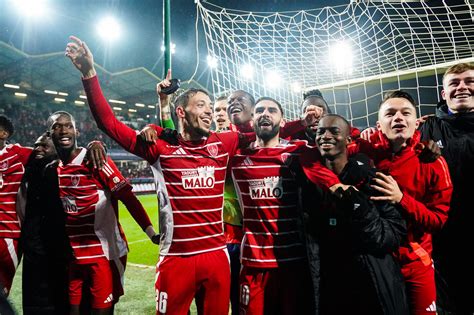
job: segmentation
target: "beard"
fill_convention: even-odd
[[[203,128],[199,126],[199,119],[197,116],[193,119],[189,113],[185,112],[186,129],[189,134],[194,134],[200,137],[209,137],[210,133],[210,131]]]
[[[280,126],[279,124],[272,126],[273,127],[269,130],[265,129],[266,130],[262,130],[260,126],[257,123],[255,126],[255,131],[257,136],[264,141],[268,141],[277,136],[280,130]]]

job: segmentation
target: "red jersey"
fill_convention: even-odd
[[[17,206],[25,203],[20,201],[17,202],[17,198],[22,198],[18,193],[25,170],[25,166],[32,151],[32,148],[23,147],[17,144],[8,144],[0,152],[0,237],[5,238],[20,238],[20,224],[17,212]]]
[[[153,170],[159,203],[160,215],[160,230],[161,236],[160,255],[191,255],[225,248],[222,213],[223,203],[223,196],[226,168],[229,160],[236,152],[239,142],[238,133],[232,132],[211,133],[209,137],[197,142],[189,142],[179,138],[179,144],[175,146],[161,140],[151,145],[144,142],[137,136],[137,132],[116,119],[110,107],[101,92],[97,77],[83,81],[91,110],[99,127],[124,148],[128,151],[143,158],[149,162]],[[159,134],[162,130],[159,126],[153,126]]]
[[[420,136],[419,131],[416,131],[413,137],[408,141],[408,145],[396,154],[392,153],[389,141],[386,136],[379,132],[374,135],[371,143],[362,140],[350,145],[350,152],[360,151],[372,157],[376,166],[381,172],[391,175],[397,182],[403,194],[400,204],[404,210],[404,216],[407,220],[409,245],[400,247],[400,256],[402,263],[421,259],[426,263],[430,262],[432,247],[432,233],[440,230],[447,219],[452,191],[452,184],[446,161],[442,156],[432,163],[423,163],[419,161],[416,150],[416,146],[419,142]]]
[[[60,161],[58,168],[59,189],[64,211],[67,213],[66,222],[66,231],[75,257],[78,263],[91,263],[105,258],[111,260],[119,258],[127,254],[128,250],[124,233],[118,221],[118,205],[117,201],[125,191],[131,192],[132,188],[119,171],[111,159],[109,158],[100,171],[96,170],[91,171],[85,164],[84,158],[86,154],[86,149],[82,148],[80,153],[70,162],[65,165]],[[145,218],[142,228],[144,229],[151,223]]]
[[[300,223],[298,219],[298,184],[296,180],[293,164],[300,163],[301,154],[316,160],[319,156],[317,149],[306,146],[306,141],[292,141],[280,140],[280,145],[270,148],[263,148],[252,146],[234,157],[231,163],[232,176],[234,181],[243,213],[243,221],[244,237],[242,243],[242,264],[249,267],[274,268],[286,263],[300,261],[306,258],[305,248],[301,238]],[[310,180],[330,187],[335,183],[339,182],[336,175],[315,161],[310,172],[305,171]]]

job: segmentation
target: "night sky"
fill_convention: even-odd
[[[46,0],[51,11],[44,18],[32,21],[18,14],[12,7],[12,0],[0,0],[0,39],[25,52],[32,55],[63,51],[68,39],[68,35],[75,35],[86,41],[94,54],[96,62],[112,72],[116,72],[138,67],[144,67],[161,77],[163,73],[162,30],[162,0],[142,0],[138,1],[128,0],[97,0],[93,1],[79,0]],[[196,67],[195,32],[196,5],[193,0],[171,0],[172,42],[176,43],[176,52],[173,56],[174,76],[185,80],[190,77]],[[349,4],[349,0],[300,1],[278,0],[211,0],[210,3],[227,8],[252,11],[283,11],[307,9]],[[108,13],[120,20],[123,33],[120,40],[108,45],[98,36],[95,29],[98,21]],[[206,61],[207,53],[203,30],[199,27],[200,66],[197,77],[203,85],[207,85],[209,76],[201,72],[208,72]]]

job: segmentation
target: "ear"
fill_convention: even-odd
[[[280,122],[279,126],[280,124],[280,128],[283,128],[285,126],[286,122],[284,119],[281,119]]]
[[[446,101],[446,93],[444,89],[441,91],[441,95],[444,101],[445,99]]]
[[[381,131],[382,127],[381,129],[381,125],[379,121],[378,122],[377,120],[376,125],[377,130]]]
[[[349,136],[347,136],[346,139],[346,145],[348,145],[352,142],[352,138]]]
[[[176,114],[178,118],[184,118],[185,116],[185,112],[183,107],[181,106],[177,106],[176,109]]]
[[[416,128],[417,130],[420,124],[420,120],[418,119],[417,118],[415,124]]]
[[[80,132],[77,128],[76,130],[76,131],[75,135],[76,133],[76,138],[80,136]]]

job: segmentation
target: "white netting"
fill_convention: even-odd
[[[204,3],[197,1],[198,9],[204,26],[209,54],[219,62],[212,72],[213,94],[222,94],[237,89],[247,90],[255,96],[271,96],[282,102],[286,109],[286,115],[292,118],[300,115],[301,90],[320,89],[334,111],[347,117],[356,126],[373,125],[376,118],[374,114],[384,91],[397,88],[403,88],[411,92],[420,105],[419,110],[421,114],[432,112],[438,100],[442,74],[446,67],[461,60],[473,61],[474,34],[473,11],[467,1],[384,1],[356,0],[346,6],[329,7],[311,10],[286,12],[248,12],[222,8],[208,2]],[[283,79],[279,87],[271,88],[270,84],[278,85],[278,75]],[[253,79],[248,79],[249,68],[253,70]]]

